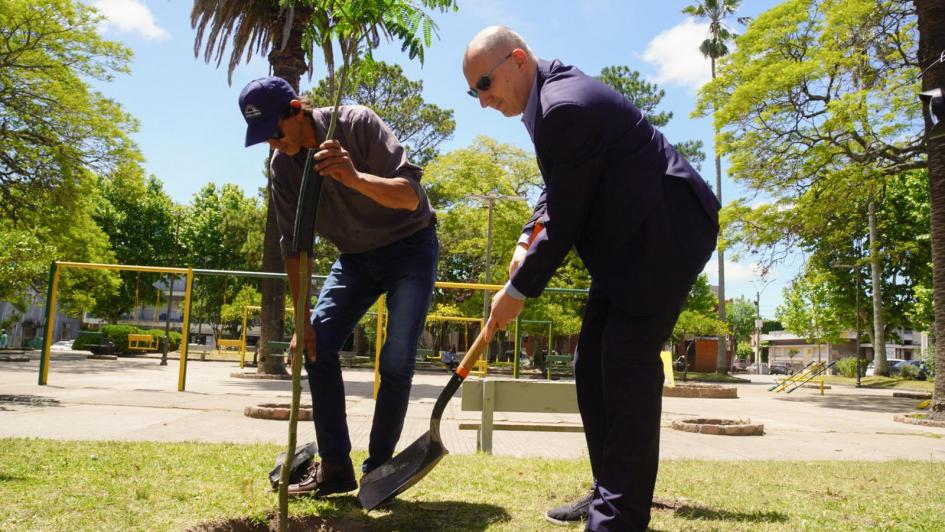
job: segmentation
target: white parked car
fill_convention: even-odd
[[[58,341],[51,345],[50,350],[53,351],[69,351],[73,350],[73,344],[74,340],[65,340],[63,341]]]
[[[874,368],[875,362],[871,361],[866,368],[864,375],[867,376],[874,376]],[[896,363],[902,362],[904,359],[892,358],[887,358],[887,365],[890,367]]]

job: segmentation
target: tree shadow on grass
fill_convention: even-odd
[[[756,523],[782,523],[788,521],[788,516],[779,512],[767,511],[742,512],[726,510],[717,510],[705,507],[692,505],[683,505],[675,509],[674,515],[680,518],[694,520],[705,520],[728,521]]]
[[[484,530],[493,523],[510,520],[510,516],[505,509],[495,505],[452,501],[409,501],[395,500],[387,507],[369,512],[362,509],[356,496],[345,496],[332,499],[337,509],[324,515],[290,516],[288,530],[293,531],[322,531],[367,532],[397,530],[426,531],[467,530]],[[275,511],[263,519],[244,517],[223,519],[202,523],[189,528],[187,532],[259,532],[278,530],[278,515]]]

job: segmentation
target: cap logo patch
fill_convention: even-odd
[[[247,104],[244,110],[244,117],[248,120],[260,117],[262,113],[258,108],[251,104]]]

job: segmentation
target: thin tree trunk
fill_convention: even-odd
[[[726,318],[725,280],[724,269],[724,251],[720,246],[717,251],[718,265],[718,288],[719,310],[718,315],[720,321],[725,322]],[[720,335],[718,338],[717,373],[728,373],[727,340],[726,335]],[[722,204],[721,158],[719,154],[718,146],[714,146],[715,156],[716,193],[719,203]],[[712,79],[716,79],[716,62],[714,56],[711,60]],[[718,132],[717,126],[715,132],[717,137]]]
[[[274,358],[269,356],[270,351],[268,347],[270,340],[282,341],[284,327],[285,303],[285,282],[280,279],[266,279],[261,280],[261,295],[262,303],[260,313],[260,322],[261,326],[258,350],[259,356],[257,363],[257,372],[268,374],[286,374],[285,364],[281,358]],[[275,213],[269,200],[267,210],[263,249],[263,271],[281,273],[285,271],[282,259],[279,241],[280,237],[275,218]]]
[[[927,146],[929,169],[929,191],[931,218],[934,311],[935,317],[934,329],[936,342],[940,339],[945,339],[945,137],[929,141]],[[938,60],[945,47],[945,4],[940,0],[915,0],[918,18],[919,40],[919,64],[926,68]],[[945,349],[936,349],[936,373],[930,415],[933,419],[945,420]],[[945,88],[945,65],[939,64],[928,70],[922,77],[923,90],[931,90],[935,88]],[[926,132],[932,127],[929,115],[924,109]]]
[[[885,349],[884,324],[882,313],[882,300],[881,283],[882,263],[876,225],[875,200],[871,200],[868,207],[869,221],[870,255],[870,263],[872,283],[873,322],[874,370],[874,375],[889,376],[889,371]]]

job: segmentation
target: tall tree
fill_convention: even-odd
[[[88,5],[74,0],[10,0],[0,3],[0,165],[0,240],[12,246],[2,252],[12,260],[23,250],[34,249],[27,262],[0,260],[6,264],[0,271],[2,292],[22,295],[29,284],[39,293],[45,293],[46,267],[39,268],[38,261],[61,260],[107,262],[113,261],[108,238],[91,219],[99,197],[95,174],[104,174],[127,161],[135,161],[140,157],[127,135],[138,125],[118,104],[91,89],[89,81],[109,82],[114,74],[127,72],[131,51],[118,43],[104,40],[96,29],[101,17]],[[118,285],[117,275],[107,271],[64,270],[60,282],[62,308],[73,315],[91,309],[97,299],[112,294]]]
[[[770,253],[784,253],[802,232],[808,237],[819,233],[822,237],[858,219],[864,230],[871,222],[864,212],[880,212],[890,177],[924,166],[919,109],[906,88],[914,82],[917,72],[915,20],[913,6],[899,1],[851,0],[797,0],[781,4],[758,17],[739,40],[739,49],[722,63],[717,79],[702,89],[698,106],[702,113],[712,107],[717,124],[727,131],[718,137],[721,149],[730,155],[731,175],[768,201],[750,208],[740,201],[726,207],[725,220],[730,223],[738,210],[751,211],[750,223],[763,228],[756,240]],[[871,293],[880,309],[882,286],[882,234],[876,230],[868,260],[877,280]],[[885,351],[881,346],[884,329],[881,310],[873,313],[878,373],[884,369]]]
[[[928,132],[931,128],[931,120],[927,111],[923,111],[926,148],[928,156],[929,184],[929,196],[931,208],[931,222],[935,323],[935,340],[945,338],[945,138],[929,139]],[[919,39],[919,64],[928,67],[939,61],[945,51],[945,4],[938,0],[915,0],[918,21]],[[930,416],[939,420],[945,420],[945,349],[936,349],[936,374]],[[939,64],[926,71],[922,78],[922,90],[939,88],[945,89],[945,64]]]
[[[827,343],[829,357],[829,344],[838,342],[841,338],[842,324],[831,300],[832,295],[816,270],[809,270],[783,290],[784,303],[777,308],[776,315],[787,330],[804,338],[807,342],[817,345],[817,361],[823,361],[820,348],[821,344]]]
[[[424,166],[438,155],[438,145],[451,138],[455,127],[452,110],[444,109],[425,101],[422,96],[423,82],[408,79],[399,65],[366,61],[362,68],[353,69],[349,83],[352,89],[342,96],[342,104],[360,104],[371,108],[384,120],[407,150],[412,161],[419,166]],[[328,79],[322,79],[308,94],[315,106],[325,107],[333,105]]]
[[[597,79],[610,86],[622,94],[643,112],[649,122],[656,127],[662,127],[668,124],[673,116],[673,112],[659,111],[656,109],[665,95],[665,91],[661,89],[655,84],[648,83],[642,79],[638,71],[631,70],[628,66],[618,65],[603,68]],[[675,148],[695,167],[701,170],[701,165],[706,156],[702,150],[704,143],[700,140],[688,140],[676,144]]]
[[[735,35],[725,24],[725,20],[734,14],[740,5],[741,0],[702,0],[683,9],[683,13],[709,21],[708,37],[700,44],[700,52],[706,57],[710,59],[712,79],[716,79],[716,60],[728,54],[728,43],[734,39]],[[718,294],[720,302],[719,309],[719,319],[724,322],[726,318],[724,260],[724,237],[720,236],[717,252],[718,268]],[[727,373],[727,356],[726,337],[718,336],[717,372]],[[722,205],[721,151],[716,140],[715,150],[716,196]],[[716,138],[720,129],[717,119],[714,123]],[[721,102],[712,101],[713,108],[717,109]]]
[[[116,262],[120,264],[142,265],[146,264],[169,265],[176,245],[174,232],[173,203],[168,195],[164,192],[162,183],[153,176],[146,178],[138,161],[129,161],[98,180],[101,196],[93,219],[108,237]],[[95,314],[114,322],[142,301],[142,294],[150,294],[152,284],[161,277],[154,274],[131,272],[119,272],[122,284],[116,296],[97,301]]]

